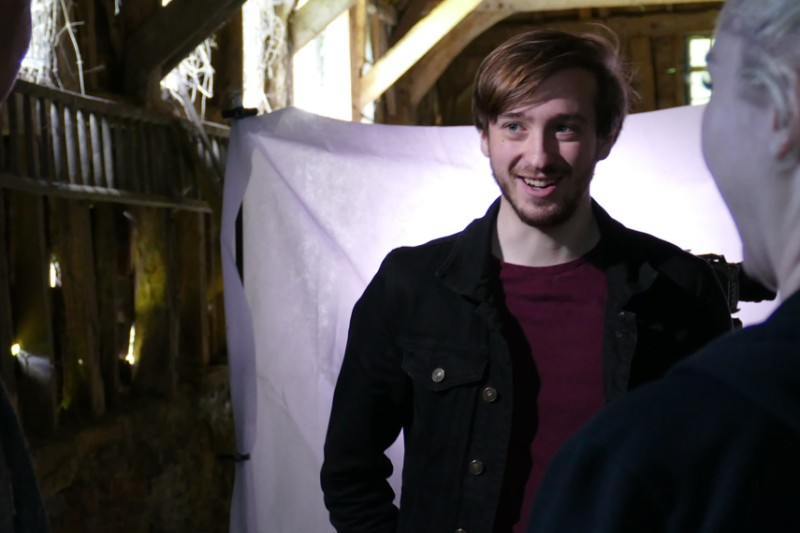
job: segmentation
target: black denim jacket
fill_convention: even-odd
[[[341,532],[455,532],[482,533],[491,532],[500,495],[511,426],[511,363],[497,300],[499,282],[490,250],[499,204],[496,200],[483,218],[476,219],[463,232],[416,247],[399,248],[390,253],[354,308],[344,358],[334,395],[321,476],[322,487],[333,525]],[[660,239],[628,229],[614,220],[597,204],[592,204],[601,232],[601,267],[608,276],[608,293],[603,346],[603,379],[607,403],[633,387],[661,376],[671,365],[732,327],[724,294],[710,267],[703,261]],[[393,504],[394,495],[387,481],[393,467],[384,453],[403,429],[405,449],[400,512]]]

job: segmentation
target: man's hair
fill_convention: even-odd
[[[618,44],[598,34],[585,34],[579,35],[553,30],[533,30],[518,35],[506,41],[488,55],[482,62],[476,74],[473,93],[472,111],[474,124],[481,131],[487,131],[489,124],[495,121],[500,114],[529,100],[544,80],[562,70],[579,67],[589,70],[595,77],[597,84],[595,103],[597,122],[597,134],[603,138],[616,139],[629,108],[632,92],[628,71],[618,53]]]
[[[761,105],[766,99],[774,105],[782,127],[799,127],[800,122],[797,89],[800,75],[800,0],[728,0],[721,11],[717,26],[718,30],[727,31],[741,38],[744,43],[738,76],[740,92],[744,98]],[[793,150],[800,159],[800,145]]]

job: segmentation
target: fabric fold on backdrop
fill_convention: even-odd
[[[229,364],[238,453],[250,459],[238,462],[231,511],[231,532],[307,533],[331,531],[318,479],[331,399],[343,353],[351,309],[387,252],[398,246],[419,244],[457,231],[482,214],[499,193],[473,127],[425,127],[370,125],[340,121],[289,108],[268,115],[238,120],[232,128],[226,170],[221,233]],[[613,154],[598,166],[592,194],[611,214],[630,227],[656,234],[696,253],[723,253],[729,261],[741,260],[740,244],[731,220],[700,156],[700,106],[629,116]],[[237,270],[236,219],[242,209],[243,279]],[[397,468],[391,482],[398,493],[403,447],[398,443],[389,452]],[[762,318],[770,310],[761,304],[745,322]]]

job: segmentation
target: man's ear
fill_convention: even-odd
[[[616,141],[618,135],[610,135],[606,137],[598,137],[598,141],[596,153],[595,161],[600,161],[606,159],[610,153],[610,152]]]
[[[800,115],[796,114],[792,117],[791,121],[785,123],[785,117],[781,117],[776,110],[773,110],[773,126],[771,148],[773,154],[780,160],[782,160],[793,152],[800,150]],[[800,77],[798,77],[795,83],[795,89],[793,97],[795,98],[795,109],[800,109]]]
[[[480,136],[481,150],[483,154],[487,157],[489,157],[488,134],[487,130],[480,130]]]

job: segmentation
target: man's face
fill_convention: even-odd
[[[769,265],[769,258],[766,247],[767,239],[763,232],[768,229],[762,218],[770,209],[768,203],[769,193],[762,188],[768,185],[764,178],[772,158],[767,141],[772,130],[771,121],[774,115],[767,110],[758,108],[740,95],[738,75],[743,44],[741,38],[728,32],[721,31],[708,58],[709,70],[712,77],[713,91],[703,116],[702,131],[702,148],[705,161],[731,213],[743,243],[743,261],[746,271],[770,287],[775,287],[773,270]]]
[[[484,154],[489,157],[493,173],[502,193],[502,202],[509,204],[522,222],[535,228],[551,228],[566,222],[581,208],[589,209],[590,203],[589,188],[596,162],[606,157],[613,143],[607,140],[598,138],[595,108],[596,82],[592,72],[579,68],[571,68],[559,72],[546,79],[526,103],[516,108],[504,111],[481,135],[481,147]]]

